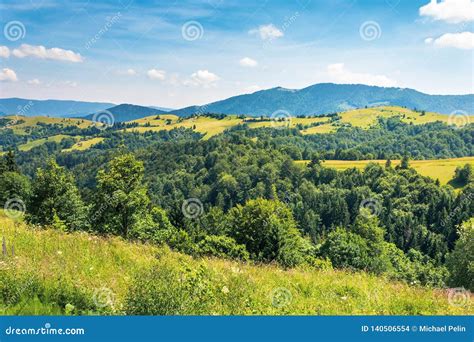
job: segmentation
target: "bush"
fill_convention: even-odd
[[[253,260],[265,262],[270,262],[275,261],[286,267],[292,267],[304,262],[304,252],[306,245],[297,228],[290,209],[280,202],[262,199],[248,201],[244,206],[239,205],[231,210],[229,214],[229,222],[230,230],[229,235],[235,239],[237,243],[245,245],[248,252]]]
[[[459,238],[453,251],[449,255],[447,259],[447,266],[450,272],[449,282],[454,286],[462,286],[474,292],[474,218],[462,224],[459,230]]]
[[[339,268],[366,269],[368,268],[371,262],[369,255],[369,248],[365,239],[358,235],[347,231],[343,228],[338,228],[331,232],[322,244],[320,251],[321,255],[330,259],[334,267]]]
[[[202,240],[198,244],[197,249],[199,254],[205,256],[211,256],[225,258],[236,259],[244,261],[248,261],[250,257],[244,245],[238,244],[231,237],[222,236],[208,235]]]

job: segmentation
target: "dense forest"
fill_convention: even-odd
[[[330,134],[303,136],[293,129],[249,129],[243,125],[208,140],[201,140],[201,134],[185,129],[144,133],[118,132],[127,125],[122,124],[105,131],[89,128],[90,135],[107,136],[107,140],[84,151],[59,153],[73,142],[48,142],[27,152],[12,150],[3,156],[0,173],[0,198],[4,205],[13,198],[23,203],[26,209],[26,219],[31,225],[48,226],[65,231],[83,230],[102,235],[118,235],[127,239],[167,245],[176,250],[194,256],[213,256],[257,263],[276,263],[286,268],[303,265],[319,268],[329,267],[362,270],[408,282],[436,286],[453,285],[474,289],[474,275],[472,267],[474,200],[474,181],[471,165],[459,167],[453,180],[460,190],[420,175],[410,167],[410,160],[440,157],[473,156],[473,125],[455,130],[441,123],[412,126],[395,119],[381,119],[378,127],[368,130],[346,127]],[[339,171],[324,167],[320,161],[326,158],[341,159],[387,159],[385,166],[370,164],[362,170],[354,169]],[[60,128],[45,124],[34,132],[38,137]],[[8,129],[2,131],[2,142],[15,141]],[[69,128],[69,134],[85,134],[83,129]],[[390,159],[403,159],[399,166],[393,167]],[[312,160],[308,165],[295,164],[300,159]]]

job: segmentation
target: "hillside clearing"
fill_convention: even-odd
[[[282,117],[283,121],[274,121],[267,118],[243,118],[233,115],[227,116],[223,119],[212,118],[207,116],[193,117],[181,119],[177,116],[173,115],[166,115],[152,116],[132,121],[140,126],[130,129],[141,133],[151,131],[169,130],[180,127],[190,128],[196,130],[197,132],[205,134],[204,139],[208,139],[213,136],[222,133],[227,129],[242,124],[246,123],[248,127],[253,129],[265,127],[289,127],[293,128],[298,127],[304,127],[300,131],[303,135],[312,134],[321,134],[334,132],[340,127],[346,125],[367,129],[376,124],[379,117],[387,118],[398,116],[403,122],[415,125],[438,121],[448,123],[449,116],[440,114],[428,112],[424,113],[400,107],[392,106],[384,106],[380,107],[376,107],[352,110],[339,113],[340,120],[332,121],[327,117],[311,117],[303,118],[295,117],[289,118]]]
[[[56,135],[45,138],[33,140],[26,143],[18,146],[19,150],[22,151],[28,151],[35,147],[39,146],[47,142],[54,142],[58,143],[62,141],[65,138],[76,138],[68,135],[58,134],[60,135]]]
[[[81,151],[87,150],[88,149],[94,145],[95,145],[103,141],[105,139],[102,137],[95,137],[93,138],[79,141],[74,144],[74,145],[67,149],[63,149],[62,152]]]
[[[455,169],[460,166],[464,166],[466,164],[471,164],[474,168],[474,157],[465,157],[461,158],[442,159],[432,160],[414,160],[410,161],[410,167],[414,168],[419,174],[435,179],[439,179],[441,184],[447,184],[454,176]],[[323,162],[323,166],[334,168],[338,170],[345,170],[351,168],[363,169],[368,163],[376,163],[380,165],[385,165],[386,160],[359,160],[355,161],[339,160],[327,160]],[[400,164],[400,160],[392,160],[392,166],[396,166]],[[299,164],[305,164],[309,163],[309,160],[296,161]]]

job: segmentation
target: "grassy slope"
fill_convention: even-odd
[[[18,146],[19,150],[22,151],[28,151],[35,147],[39,146],[47,142],[55,142],[59,143],[62,139],[67,138],[72,136],[60,134],[56,135],[45,138],[33,140],[26,143]]]
[[[260,121],[250,121],[231,115],[221,120],[205,117],[181,119],[176,115],[170,114],[155,116],[151,116],[131,121],[140,125],[129,130],[140,132],[168,130],[180,127],[191,128],[204,135],[203,140],[222,133],[227,129],[245,123],[251,128],[289,126],[294,127],[298,124],[307,125],[315,123],[323,123],[319,126],[311,127],[301,130],[301,134],[321,134],[333,132],[342,124],[348,124],[358,127],[367,128],[377,123],[377,117],[386,117],[400,116],[403,122],[418,124],[437,121],[448,122],[448,116],[429,112],[424,115],[406,108],[389,106],[362,109],[358,109],[340,113],[341,120],[331,123],[327,117],[303,118],[293,118],[289,122],[274,122],[267,119]],[[86,128],[91,125],[91,121],[79,119],[69,119],[42,117],[17,117],[26,122],[12,126],[16,134],[26,134],[25,129],[36,126],[38,122],[66,125],[75,125],[81,128]],[[100,141],[95,138],[83,142],[79,142],[70,149],[64,151],[68,152],[74,150],[85,150]],[[34,145],[25,144],[23,148],[29,149],[46,141],[41,139],[36,142],[30,142]]]
[[[416,160],[410,161],[410,166],[423,176],[427,176],[439,180],[441,184],[446,184],[453,178],[456,167],[465,165],[466,164],[471,164],[474,168],[474,157],[465,157],[461,158],[444,159],[432,160]],[[386,161],[384,160],[360,160],[356,161],[334,160],[326,160],[323,164],[328,167],[332,167],[341,170],[348,169],[354,167],[362,170],[367,164],[372,162],[384,165]],[[399,164],[400,160],[393,160],[391,165],[395,166]],[[296,161],[300,164],[305,164],[309,162],[308,160]]]
[[[406,108],[391,106],[385,106],[364,109],[358,109],[340,113],[341,121],[334,123],[330,123],[328,118],[324,117],[308,118],[292,118],[289,124],[285,122],[274,122],[267,120],[247,122],[250,128],[269,127],[275,127],[287,125],[294,127],[298,124],[308,125],[313,123],[322,122],[322,125],[308,128],[301,130],[302,134],[306,134],[329,133],[335,131],[340,124],[350,124],[357,127],[368,128],[377,123],[377,117],[387,117],[400,116],[402,120],[407,123],[420,124],[437,121],[448,122],[448,116],[429,112],[424,115]],[[205,139],[220,133],[229,128],[245,122],[245,119],[240,119],[236,116],[229,116],[222,120],[205,117],[184,119],[180,123],[177,116],[171,115],[161,115],[159,120],[154,116],[133,121],[141,126],[133,129],[138,132],[155,131],[172,129],[178,127],[184,127],[191,128],[195,126],[196,131],[206,134]],[[170,124],[166,124],[166,119],[172,120]],[[150,126],[144,127],[145,123]]]
[[[96,137],[88,139],[79,141],[74,144],[74,145],[67,149],[63,149],[62,152],[81,151],[83,151],[89,149],[90,147],[103,141],[105,139],[102,137]]]
[[[53,124],[57,124],[65,126],[76,126],[80,128],[86,128],[90,126],[92,122],[88,120],[67,118],[55,118],[40,116],[33,117],[15,116],[8,116],[5,118],[21,121],[25,121],[20,123],[15,124],[11,127],[16,134],[27,134],[25,131],[26,128],[30,128],[35,126],[39,123]]]
[[[235,301],[232,313],[243,314],[421,314],[468,314],[473,312],[471,307],[458,307],[449,305],[445,291],[405,285],[361,272],[355,273],[331,270],[320,271],[312,269],[283,270],[271,265],[257,266],[216,259],[204,259],[198,260],[170,251],[166,248],[126,242],[119,238],[102,238],[83,233],[68,234],[50,229],[44,230],[34,230],[18,222],[16,229],[13,222],[1,213],[0,218],[1,235],[5,237],[9,249],[13,240],[15,247],[15,257],[0,257],[0,269],[14,268],[24,273],[31,272],[48,281],[51,286],[67,283],[72,283],[90,293],[105,287],[113,291],[115,298],[114,308],[119,312],[129,285],[136,271],[152,265],[179,267],[185,263],[189,268],[196,269],[203,265],[218,276],[219,282],[216,286],[229,289],[229,292],[220,294],[220,301]],[[291,292],[291,300],[288,305],[280,308],[272,305],[272,292],[280,288],[284,288]],[[215,311],[208,314],[229,314],[224,308],[229,306],[218,302],[215,307]],[[7,313],[32,313],[27,304],[23,311],[7,311]],[[243,303],[238,295],[233,296],[234,291],[249,299]],[[33,312],[37,314],[45,313],[41,308]]]

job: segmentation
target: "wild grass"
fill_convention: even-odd
[[[195,259],[172,251],[167,248],[125,241],[117,237],[100,237],[83,232],[67,233],[56,230],[30,227],[20,222],[15,223],[2,213],[0,217],[1,236],[6,242],[6,255],[0,256],[0,308],[6,314],[186,314],[234,314],[253,315],[262,314],[279,315],[284,314],[333,315],[366,314],[435,315],[473,314],[472,303],[463,307],[450,305],[445,290],[412,286],[361,272],[354,273],[342,270],[305,268],[285,270],[273,265],[255,265],[217,259]]]
[[[65,138],[76,138],[68,135],[60,134],[44,138],[29,141],[29,142],[18,146],[19,150],[22,151],[28,151],[35,147],[39,146],[47,142],[54,142],[58,143],[62,141]]]
[[[103,141],[105,139],[102,137],[96,137],[88,139],[77,141],[73,146],[69,147],[71,148],[63,149],[62,152],[80,151],[83,151],[88,149],[94,145],[99,143]]]

